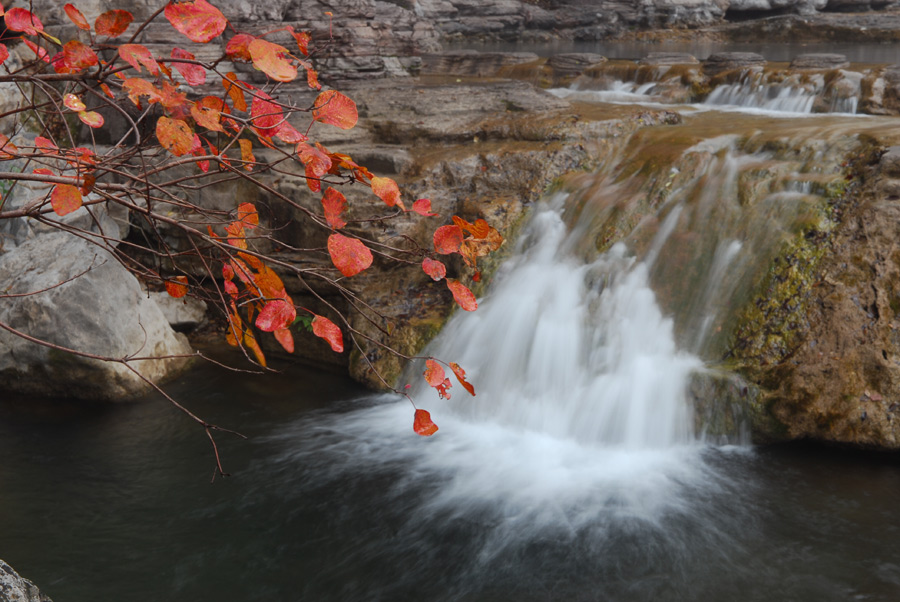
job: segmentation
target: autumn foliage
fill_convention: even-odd
[[[456,255],[478,281],[477,260],[498,249],[504,240],[483,218],[471,223],[457,216],[436,227],[429,247],[387,248],[351,218],[351,207],[339,187],[352,184],[370,189],[372,205],[385,212],[385,219],[439,219],[428,199],[405,201],[396,180],[371,173],[367,168],[309,138],[314,122],[345,130],[356,127],[359,117],[355,101],[335,89],[325,89],[315,68],[317,44],[333,44],[334,40],[286,27],[264,32],[237,31],[219,9],[205,0],[166,3],[142,24],[127,10],[110,10],[90,21],[76,5],[66,4],[62,9],[80,35],[64,42],[46,30],[39,16],[23,8],[11,8],[4,16],[10,45],[22,43],[21,64],[10,61],[10,48],[0,43],[0,82],[15,82],[22,95],[17,114],[36,135],[0,131],[0,161],[17,161],[23,170],[6,169],[1,177],[11,182],[32,181],[49,184],[47,195],[21,208],[5,208],[0,199],[0,218],[28,217],[62,228],[59,217],[113,203],[125,208],[147,233],[174,228],[187,243],[175,250],[160,234],[153,242],[124,244],[115,254],[124,265],[145,282],[162,287],[173,297],[196,296],[216,304],[226,324],[226,342],[243,349],[251,361],[266,367],[260,336],[270,336],[289,353],[295,350],[295,337],[309,331],[340,354],[348,340],[357,347],[360,335],[337,309],[313,311],[296,303],[287,290],[282,277],[315,278],[349,295],[340,282],[370,269],[377,261],[419,265],[430,280],[443,283],[461,309],[475,311],[478,303],[459,275],[451,279],[447,258]],[[239,180],[260,188],[272,202],[285,203],[325,234],[326,245],[302,251],[330,262],[330,270],[306,268],[274,259],[271,251],[281,245],[274,230],[267,228],[254,204],[236,199],[231,210],[212,210],[190,199],[214,186]],[[290,163],[312,193],[321,194],[321,211],[312,211],[268,186],[264,174],[285,174]],[[166,22],[184,37],[184,46],[160,55],[136,40],[150,21]],[[438,360],[428,358],[424,378],[443,397],[450,398],[451,382]],[[102,147],[94,142],[111,117],[124,124],[126,132]],[[246,64],[265,76],[265,85],[251,84],[223,65]],[[437,430],[427,411],[415,410],[414,432],[429,436]],[[227,38],[222,57],[200,56],[200,47],[221,37]],[[314,100],[304,105],[289,97],[289,85],[311,90]],[[446,364],[466,392],[475,395],[462,368],[453,363]],[[89,231],[72,232],[90,239]]]

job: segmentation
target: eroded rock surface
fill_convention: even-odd
[[[22,577],[8,564],[0,559],[0,602],[52,602],[49,597],[44,594],[30,581]]]

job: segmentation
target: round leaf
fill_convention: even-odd
[[[282,82],[290,82],[297,78],[297,67],[288,59],[289,53],[286,48],[257,37],[247,45],[254,66],[265,73],[269,78]]]
[[[164,9],[165,16],[176,30],[183,34],[193,41],[199,43],[207,43],[222,33],[226,27],[227,21],[222,13],[215,7],[205,0],[196,0],[192,2],[183,2],[179,3],[169,2]]]
[[[82,206],[82,196],[80,191],[75,186],[64,184],[57,184],[54,188],[51,194],[51,205],[55,213],[60,216],[64,216],[76,210]]]
[[[358,113],[356,105],[352,100],[343,94],[334,90],[328,90],[318,95],[312,113],[313,119],[345,130],[353,128],[358,120]]]
[[[452,293],[455,300],[459,305],[463,309],[467,311],[475,311],[477,308],[477,302],[475,296],[468,288],[455,279],[447,279],[447,285]]]
[[[351,277],[361,272],[369,267],[373,261],[372,253],[359,239],[349,238],[338,233],[334,233],[329,236],[327,246],[333,263],[344,276]]]
[[[190,152],[192,148],[194,140],[194,133],[186,122],[162,116],[157,122],[156,131],[160,144],[176,156],[181,156]]]
[[[104,35],[110,37],[116,37],[125,32],[134,18],[130,12],[125,10],[110,10],[100,15],[95,21],[95,30],[98,35]]]
[[[340,353],[344,350],[341,329],[326,317],[315,315],[311,325],[315,335],[328,341],[333,351]]]
[[[456,225],[449,225],[438,228],[435,232],[433,238],[434,246],[436,251],[441,254],[450,254],[458,252],[463,241],[463,233],[460,227]]]
[[[424,410],[418,409],[415,412],[414,423],[413,428],[417,435],[424,436],[430,436],[439,430],[436,424],[431,420],[430,413]]]

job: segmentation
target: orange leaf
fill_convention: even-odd
[[[48,169],[44,168],[36,168],[38,169],[34,169],[32,173],[39,175],[55,175],[54,172]]]
[[[237,76],[232,72],[228,72],[222,80],[222,84],[231,98],[233,105],[236,110],[243,111],[247,111],[247,106],[243,91],[241,87],[238,84]]]
[[[312,111],[313,119],[345,130],[353,128],[358,120],[358,114],[356,104],[349,98],[341,93],[334,90],[328,90],[318,95]]]
[[[344,351],[342,335],[340,328],[327,318],[316,314],[311,324],[314,335],[324,339],[329,343],[333,351],[340,353]]]
[[[273,332],[277,330],[285,329],[291,325],[296,317],[296,310],[293,304],[287,300],[282,298],[269,301],[265,304],[255,323],[260,330],[267,332]]]
[[[62,62],[65,67],[76,72],[98,64],[99,62],[98,58],[92,49],[88,46],[77,40],[72,40],[65,44],[62,51]]]
[[[351,277],[367,269],[373,263],[373,257],[371,252],[360,240],[346,237],[338,233],[333,233],[328,237],[327,247],[333,263],[344,276]]]
[[[82,111],[77,114],[80,120],[91,128],[101,128],[104,124],[104,119],[99,113],[92,111]]]
[[[285,328],[274,331],[275,338],[288,353],[294,353],[294,341],[289,329]]]
[[[300,61],[300,64],[306,69],[307,77],[307,83],[309,88],[319,90],[322,86],[319,82],[317,73],[310,64],[304,61]]]
[[[435,281],[439,281],[446,276],[446,267],[442,262],[435,260],[426,257],[423,261],[422,264],[423,271]]]
[[[181,120],[177,119],[173,119],[163,116],[159,118],[156,127],[156,134],[160,144],[176,156],[181,156],[189,153],[193,147],[194,137],[194,133],[188,124]]]
[[[328,187],[322,199],[322,203],[326,220],[331,227],[335,229],[339,229],[345,226],[346,222],[342,219],[341,214],[347,210],[347,202],[345,196],[335,188]]]
[[[424,410],[418,409],[415,412],[414,423],[413,427],[416,434],[423,436],[430,436],[439,430],[438,426],[431,420],[430,413]]]
[[[227,343],[232,346],[237,346],[243,329],[242,321],[233,300],[230,305],[230,310],[228,313],[229,328],[226,337]]]
[[[64,184],[57,184],[54,188],[51,194],[51,205],[55,213],[60,216],[66,215],[76,210],[82,206],[82,196],[80,191],[75,186]]]
[[[118,47],[118,55],[140,73],[142,71],[141,65],[145,66],[152,76],[159,75],[159,65],[148,48],[139,44],[124,44]]]
[[[6,160],[16,158],[17,155],[12,153],[18,153],[18,148],[10,141],[6,135],[0,133],[0,160]]]
[[[447,285],[452,293],[455,300],[461,308],[467,311],[475,311],[477,308],[477,302],[473,293],[465,286],[455,279],[447,279]]]
[[[474,387],[465,379],[466,373],[457,363],[451,362],[449,365],[456,377],[460,384],[468,391],[470,395],[475,396]]]
[[[125,10],[110,10],[100,15],[95,22],[95,30],[98,35],[105,35],[109,37],[116,37],[125,32],[130,24],[133,20],[133,15],[129,12]]]
[[[128,78],[123,83],[123,88],[128,94],[130,99],[136,106],[140,106],[140,96],[147,96],[149,105],[159,102],[161,99],[160,91],[150,82],[141,78]]]
[[[221,112],[212,108],[201,106],[197,103],[191,104],[191,115],[197,124],[210,131],[225,132],[220,122],[221,118]]]
[[[227,21],[221,12],[205,0],[196,0],[192,2],[183,2],[176,4],[172,2],[166,5],[164,12],[165,16],[176,30],[183,34],[193,41],[199,43],[207,43],[222,33],[226,27]]]
[[[24,33],[28,35],[38,35],[44,28],[42,23],[38,17],[26,9],[20,8],[12,8],[6,12],[4,17],[6,27],[10,30]]]
[[[306,182],[309,189],[313,192],[317,193],[321,191],[321,182],[318,177],[315,173],[310,164],[305,166],[305,172]]]
[[[269,95],[262,91],[258,91],[252,100],[251,111],[251,117],[253,126],[257,128],[263,136],[270,137],[278,133],[284,122],[284,118],[282,108],[277,104],[273,100]]]
[[[291,55],[286,48],[257,37],[247,45],[254,66],[265,73],[269,78],[282,82],[290,82],[297,78],[297,69],[287,57]]]
[[[49,154],[57,152],[59,150],[57,146],[50,140],[41,136],[35,137],[35,146],[40,149],[44,152]]]
[[[77,95],[69,93],[64,95],[63,100],[63,104],[68,108],[74,111],[86,111],[86,106]]]
[[[86,31],[90,31],[91,28],[81,11],[70,3],[66,3],[64,7],[65,12],[71,21],[79,28]]]
[[[431,212],[431,203],[430,199],[426,199],[422,198],[415,201],[412,206],[412,211],[413,211],[423,216],[428,217],[438,216],[439,214]]]
[[[188,285],[188,277],[183,275],[175,278],[175,282],[170,281],[166,281],[165,288],[169,295],[175,298],[182,298],[187,294],[188,290],[187,283]]]
[[[244,345],[252,351],[259,364],[264,367],[266,366],[266,361],[262,351],[250,329],[248,328],[244,334]]]
[[[175,62],[173,65],[178,72],[185,80],[188,85],[197,86],[204,84],[207,76],[206,71],[202,66],[190,63]],[[195,55],[180,48],[172,48],[171,55],[171,59],[191,60],[195,60]]]
[[[446,377],[444,369],[436,362],[432,359],[426,359],[426,368],[424,373],[424,377],[429,386],[436,387],[440,386]]]
[[[235,60],[246,61],[248,62],[252,60],[248,47],[249,44],[257,38],[247,34],[237,34],[227,42],[225,50],[226,56],[233,61]]]
[[[244,169],[248,171],[252,171],[255,160],[255,157],[252,151],[252,141],[245,139],[239,139],[238,142],[241,148],[242,160],[245,162]]]
[[[248,248],[242,222],[234,221],[225,226],[225,230],[228,235],[227,242],[231,245],[245,250],[249,249]]]
[[[253,204],[248,202],[240,203],[237,210],[237,217],[246,229],[252,229],[258,226],[259,222],[258,212]]]
[[[441,254],[451,254],[459,251],[460,246],[463,241],[463,233],[460,227],[456,225],[447,225],[439,228],[435,231],[433,238],[434,246],[436,251]]]
[[[82,195],[89,194],[93,189],[96,183],[96,176],[92,174],[88,173],[83,176],[82,183],[80,189]]]
[[[115,95],[111,90],[107,84],[101,82],[100,87],[107,97],[111,99],[115,100]]]
[[[395,181],[389,178],[376,177],[371,180],[371,186],[374,194],[383,200],[387,206],[392,207],[396,205],[404,209],[403,203],[400,198],[400,191]]]

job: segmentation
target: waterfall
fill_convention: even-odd
[[[561,215],[565,197],[559,196],[537,212],[515,257],[506,265],[476,314],[457,314],[427,353],[462,364],[478,387],[478,397],[472,401],[459,392],[448,405],[457,416],[480,423],[492,422],[595,446],[615,446],[631,449],[663,448],[692,441],[692,415],[683,395],[688,377],[701,363],[676,349],[672,321],[662,315],[648,282],[648,265],[628,256],[623,245],[618,245],[588,264],[567,254],[568,232]],[[417,397],[427,394],[423,386],[416,390]]]

